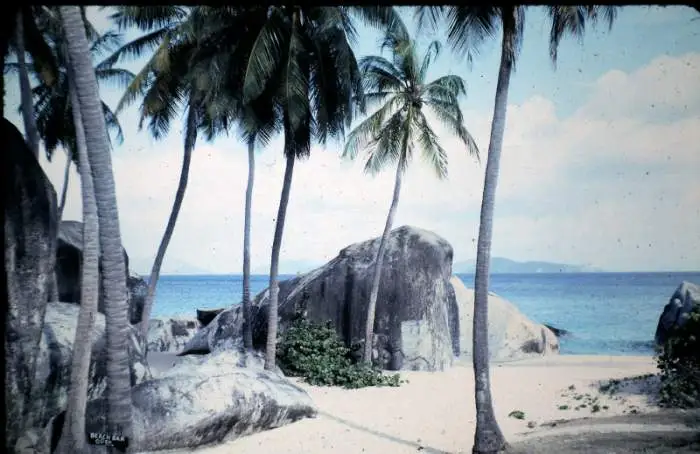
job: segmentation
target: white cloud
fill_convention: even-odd
[[[700,180],[696,177],[700,164],[700,53],[676,57],[662,56],[635,72],[610,71],[590,86],[590,99],[568,118],[557,118],[554,101],[538,96],[509,107],[498,192],[493,254],[517,259],[537,259],[591,264],[610,269],[700,269]],[[338,156],[339,145],[329,145],[327,149],[315,148],[310,159],[296,163],[281,260],[327,260],[348,244],[381,234],[393,189],[393,168],[373,178],[362,173],[362,163],[343,163]],[[187,195],[165,263],[166,273],[170,263],[185,263],[217,272],[237,272],[240,268],[247,159],[245,146],[229,137],[210,144],[202,143],[195,149]],[[443,136],[443,144],[450,152],[449,180],[438,181],[418,158],[405,178],[395,225],[410,224],[436,231],[453,243],[458,261],[473,258],[491,112],[467,111],[467,124],[482,149],[482,165],[475,164],[455,139]],[[139,272],[150,266],[172,205],[181,163],[181,140],[175,133],[161,143],[150,140],[145,132],[137,134],[126,120],[127,143],[115,150],[113,159],[124,242]],[[268,263],[283,174],[282,141],[278,139],[257,154],[253,222],[253,269]],[[80,218],[78,179],[74,172],[65,218]],[[64,161],[61,155],[45,168],[60,189]]]

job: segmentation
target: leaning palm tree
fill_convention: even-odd
[[[164,137],[170,131],[170,125],[180,106],[185,106],[187,113],[184,132],[185,139],[182,166],[174,201],[165,230],[157,251],[151,271],[139,329],[143,339],[147,339],[149,322],[161,269],[169,243],[172,237],[186,191],[192,154],[195,145],[200,116],[194,103],[194,91],[189,79],[189,65],[196,39],[188,30],[191,8],[176,6],[119,6],[112,17],[121,29],[135,27],[144,33],[115,52],[107,61],[113,63],[123,58],[136,57],[153,50],[153,55],[128,86],[117,107],[117,114],[136,100],[141,98],[139,129],[148,118],[150,133],[157,139]]]
[[[84,128],[90,168],[93,179],[95,196],[97,203],[102,270],[102,286],[106,311],[108,430],[113,433],[119,433],[127,437],[132,437],[132,407],[128,344],[129,325],[126,280],[126,270],[119,225],[119,220],[108,135],[100,100],[98,86],[90,56],[90,47],[85,32],[83,19],[78,7],[62,6],[60,12],[66,37],[71,73],[74,77],[75,88],[79,101],[79,110]]]
[[[372,56],[364,57],[360,62],[367,105],[382,105],[379,109],[360,124],[350,134],[343,153],[344,158],[355,159],[360,151],[367,151],[366,172],[375,174],[390,165],[396,165],[396,172],[393,196],[383,233],[375,256],[372,284],[367,311],[363,360],[371,365],[375,313],[385,248],[392,226],[398,204],[403,175],[415,152],[419,150],[441,180],[447,176],[448,164],[447,153],[440,144],[438,138],[426,116],[426,111],[432,113],[442,125],[461,140],[470,154],[478,157],[478,148],[463,123],[463,117],[458,98],[466,93],[463,79],[455,75],[449,75],[427,82],[427,73],[440,51],[440,42],[432,41],[423,57],[419,58],[416,42],[412,40],[403,23],[398,22],[387,34],[382,44],[382,49],[388,49],[392,57]]]
[[[70,64],[67,64],[68,80],[72,116],[75,129],[76,153],[82,186],[83,236],[83,249],[81,271],[81,300],[73,350],[69,394],[63,429],[57,450],[58,454],[83,453],[86,447],[85,436],[86,421],[85,417],[87,401],[91,348],[90,342],[84,342],[92,333],[98,308],[99,274],[99,223],[97,205],[87,148],[85,133],[75,85],[75,77],[70,71]]]
[[[473,453],[494,453],[502,451],[507,444],[496,420],[493,408],[490,385],[488,337],[488,300],[489,272],[496,190],[505,126],[509,84],[522,43],[525,18],[525,6],[498,7],[494,6],[455,6],[450,7],[419,7],[418,13],[421,23],[429,22],[434,26],[440,17],[446,17],[448,22],[448,40],[454,48],[471,60],[472,55],[485,40],[496,36],[501,30],[501,57],[497,83],[481,208],[476,262],[473,328],[473,359],[477,421]],[[548,11],[552,24],[550,35],[550,55],[556,63],[558,45],[565,34],[579,37],[584,33],[586,20],[590,18],[594,23],[603,16],[611,27],[617,10],[615,6],[550,6]]]
[[[39,137],[32,107],[32,97],[30,80],[26,60],[26,51],[24,41],[24,23],[26,15],[21,9],[17,15],[17,24],[15,30],[15,38],[16,52],[19,70],[19,79],[21,98],[21,109],[25,130],[26,140],[37,160],[39,156]]]

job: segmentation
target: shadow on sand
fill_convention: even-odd
[[[567,421],[560,421],[553,427],[542,429],[527,435],[510,446],[509,453],[516,454],[552,454],[569,453],[604,454],[610,453],[623,454],[642,453],[651,454],[700,452],[700,411],[663,410],[659,412],[649,414],[627,415],[599,418],[591,418]]]
[[[350,421],[338,417],[325,412],[319,411],[319,415],[349,427],[356,430],[362,431],[386,440],[412,448],[423,453],[432,454],[451,454],[446,451],[441,450],[427,446],[417,442],[407,440],[371,429]]]

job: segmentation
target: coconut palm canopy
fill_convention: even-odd
[[[428,70],[440,53],[441,47],[439,41],[432,41],[423,56],[419,56],[416,43],[409,35],[404,23],[397,23],[381,42],[381,49],[390,51],[390,57],[368,56],[361,59],[360,66],[363,77],[364,95],[368,107],[380,107],[356,127],[348,137],[343,156],[354,160],[363,150],[367,157],[365,168],[367,172],[375,174],[390,165],[398,165],[403,168],[407,166],[415,152],[419,152],[435,171],[439,179],[447,176],[447,152],[440,144],[437,135],[425,113],[432,115],[441,126],[461,140],[470,154],[478,157],[478,148],[473,138],[464,125],[464,120],[458,99],[466,94],[465,81],[458,75],[446,75],[431,81],[426,80]]]
[[[37,71],[37,65],[32,65],[35,70],[35,78],[41,82],[32,89],[34,101],[34,113],[39,134],[44,144],[48,159],[51,160],[55,150],[60,147],[68,151],[71,158],[77,164],[75,129],[72,113],[72,106],[68,89],[67,50],[62,26],[56,7],[43,7],[35,17],[38,26],[42,31],[42,40],[51,51],[51,61],[56,62],[56,72],[50,79],[51,83],[46,82],[47,78]],[[84,19],[86,34],[91,44],[90,52],[94,60],[114,50],[121,44],[121,35],[112,31],[100,34],[89,21]],[[125,69],[115,68],[113,59],[106,59],[95,65],[95,73],[99,82],[121,88],[126,87],[134,77],[133,73]],[[118,143],[123,142],[123,132],[117,116],[106,103],[102,101],[102,107],[108,129],[113,133]],[[6,71],[18,71],[17,63],[9,62],[5,64]]]

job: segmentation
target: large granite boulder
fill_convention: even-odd
[[[81,284],[81,269],[83,241],[82,237],[83,223],[78,221],[62,221],[59,226],[58,237],[58,245],[56,255],[56,271],[59,301],[80,304]],[[129,274],[129,261],[127,253],[124,249],[124,256],[127,273],[126,278],[130,303],[129,319],[132,324],[140,323],[147,286],[145,282],[139,275]],[[99,290],[98,311],[104,315],[104,301],[101,286]]]
[[[54,270],[57,229],[57,212],[56,193],[47,177],[16,127],[4,117],[2,127],[4,137],[1,168],[4,191],[4,259],[8,297],[5,324],[5,360],[6,446],[7,452],[13,452],[15,442],[25,428],[29,407],[33,398],[32,388],[38,346],[41,338],[47,301],[50,296]]]
[[[66,408],[68,395],[73,346],[76,334],[79,306],[71,303],[48,303],[46,311],[46,315],[37,358],[35,380],[39,389],[31,405],[30,427],[45,427],[48,422]],[[92,351],[88,389],[88,399],[96,399],[101,398],[106,388],[106,373],[107,360],[105,318],[102,314],[97,314],[91,339],[80,340],[92,343]],[[138,330],[130,326],[130,339],[129,348],[131,379],[132,387],[152,378],[145,356],[141,349]]]
[[[282,426],[304,418],[314,417],[317,411],[311,399],[305,391],[278,372],[264,371],[262,358],[253,354],[246,362],[238,352],[221,351],[209,355],[181,358],[178,364],[159,377],[136,386],[132,394],[133,439],[128,442],[133,452],[147,452],[173,449],[190,450],[201,446],[228,441],[249,434]],[[27,435],[22,442],[35,453],[46,452],[52,438],[56,440],[60,434],[62,422]],[[88,402],[86,430],[90,432],[105,432],[104,398]]]
[[[374,361],[381,367],[392,370],[442,370],[451,366],[456,348],[452,341],[456,326],[457,310],[450,280],[453,251],[449,243],[434,233],[408,226],[403,226],[392,231],[388,240],[377,302],[374,343]],[[330,321],[349,347],[363,343],[367,306],[371,286],[374,257],[379,246],[379,237],[344,248],[338,256],[322,267],[304,275],[280,283],[279,302],[280,330],[281,335],[298,313],[313,321],[322,322]],[[222,312],[206,327],[201,330],[184,349],[183,354],[211,351],[237,345],[241,332],[242,320],[240,306]],[[269,294],[267,290],[256,296],[254,301],[253,318],[254,345],[261,347],[265,344],[267,325],[267,309]]]
[[[162,319],[150,319],[148,329],[148,352],[165,352],[176,353],[182,350],[187,343],[191,340],[200,326],[199,322],[193,318],[177,317]]]
[[[491,361],[505,361],[519,359],[535,355],[554,354],[559,353],[559,341],[554,332],[545,326],[533,322],[518,310],[515,305],[491,293],[488,299],[489,312],[488,317],[489,351]],[[460,360],[471,360],[472,356],[473,336],[473,318],[474,290],[466,287],[460,278],[452,277],[451,281],[456,297],[459,314]]]
[[[655,335],[655,340],[658,345],[663,345],[668,338],[670,333],[676,328],[682,326],[686,321],[693,310],[700,310],[700,286],[696,284],[684,281],[677,288],[664,308],[660,316]]]
[[[216,309],[196,309],[197,319],[203,327],[208,325],[217,315],[225,310],[225,308],[220,308]]]

